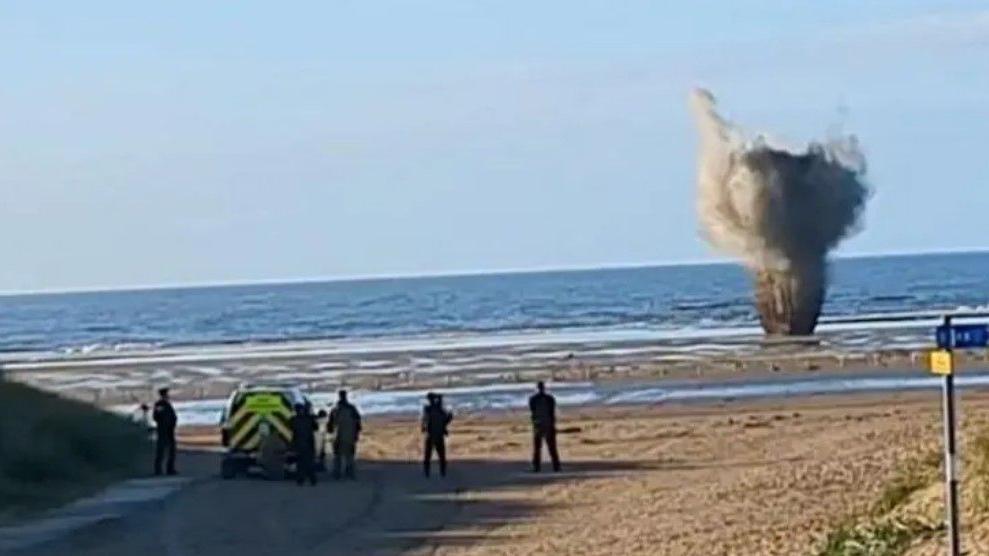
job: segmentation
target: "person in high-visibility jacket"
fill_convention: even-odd
[[[327,432],[334,435],[333,440],[333,453],[334,457],[332,475],[334,479],[340,479],[342,475],[351,479],[355,478],[355,462],[356,448],[362,428],[361,417],[359,412],[355,406],[349,402],[346,390],[339,390],[338,395],[338,400],[335,407],[331,410],[327,424]]]

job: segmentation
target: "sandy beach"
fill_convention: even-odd
[[[216,455],[187,456],[182,470],[199,478],[197,485],[155,513],[143,514],[72,538],[31,554],[54,554],[71,545],[75,554],[121,555],[142,552],[241,554],[248,547],[264,546],[271,554],[316,550],[330,554],[562,554],[775,555],[812,554],[830,529],[869,507],[902,464],[938,448],[940,437],[939,398],[935,392],[870,396],[835,396],[697,406],[568,409],[560,413],[560,443],[565,465],[563,473],[528,473],[529,429],[524,413],[493,413],[456,419],[450,436],[451,474],[446,480],[422,478],[418,460],[419,438],[414,417],[370,418],[361,448],[360,478],[356,483],[322,484],[314,489],[250,479],[224,481],[218,480]],[[962,437],[984,427],[989,395],[979,392],[962,396]],[[185,446],[199,449],[215,443],[215,430],[192,428],[182,431]]]
[[[688,340],[647,345],[640,342],[424,347],[374,344],[372,349],[317,344],[158,350],[146,354],[82,355],[6,365],[11,378],[122,410],[146,398],[153,383],[171,383],[181,417],[203,424],[182,429],[183,446],[201,452],[187,458],[182,470],[196,479],[195,486],[166,504],[160,513],[139,515],[70,537],[73,554],[110,555],[165,551],[169,554],[241,554],[259,545],[271,546],[271,555],[309,550],[333,554],[557,554],[772,555],[817,554],[827,534],[866,515],[907,463],[937,452],[942,436],[938,386],[924,370],[927,352],[913,339],[883,349],[826,334],[811,341],[768,343],[750,339]],[[242,380],[277,379],[304,384],[322,405],[339,386],[351,388],[357,405],[366,402],[369,414],[360,452],[361,480],[300,491],[293,485],[256,480],[220,481],[216,423],[223,397]],[[428,388],[443,390],[458,413],[450,436],[451,476],[444,480],[423,480],[416,409]],[[535,380],[549,380],[558,401],[563,473],[528,473],[531,436],[524,402]],[[986,426],[989,376],[983,372],[987,351],[960,352],[962,438],[970,438]],[[806,389],[813,382],[835,385],[830,395],[810,395]],[[58,543],[35,553],[57,555],[71,545]],[[772,386],[752,396],[744,390]],[[420,364],[417,372],[399,370]]]
[[[539,479],[479,488],[465,487],[460,514],[428,539],[434,554],[808,554],[835,523],[862,510],[873,501],[901,463],[936,445],[940,438],[939,403],[936,395],[828,398],[713,407],[600,410],[586,409],[564,415],[561,445],[568,463],[561,479]],[[527,426],[521,417],[502,415],[459,422],[451,441],[458,458],[507,463],[525,461],[530,443]],[[368,455],[385,460],[414,456],[407,423],[388,421],[377,424]],[[969,413],[989,405],[989,396],[966,398]]]

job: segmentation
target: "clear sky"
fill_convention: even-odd
[[[884,1],[492,1],[133,2],[64,2],[6,2],[0,8],[0,257],[0,291],[587,266],[707,260],[716,257],[700,238],[694,210],[695,137],[686,107],[687,92],[695,85],[709,86],[735,121],[801,143],[840,123],[862,137],[875,190],[863,233],[843,246],[841,253],[900,252],[989,247],[989,10],[984,2]]]

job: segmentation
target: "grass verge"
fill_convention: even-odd
[[[135,475],[147,463],[148,443],[146,431],[125,419],[80,402],[73,401],[20,384],[0,381],[0,521],[10,521],[96,491],[114,481]]]
[[[907,501],[916,492],[926,487],[937,478],[941,453],[932,450],[917,458],[904,462],[866,515],[857,520],[850,520],[834,529],[825,539],[815,554],[819,556],[900,556],[916,541],[938,533],[943,527],[930,525],[921,520],[904,517],[892,517],[891,513]]]
[[[881,516],[890,512],[903,503],[915,492],[925,487],[937,479],[941,456],[941,453],[935,450],[930,450],[918,458],[908,460],[902,464],[892,480],[883,490],[872,509],[872,515]]]
[[[932,527],[920,521],[889,518],[881,518],[859,525],[851,523],[839,527],[830,533],[816,555],[821,556],[899,556],[918,539],[938,533],[941,527]]]
[[[970,454],[970,467],[969,472],[975,479],[972,488],[972,505],[974,510],[981,514],[989,514],[989,429],[982,429],[966,447]]]

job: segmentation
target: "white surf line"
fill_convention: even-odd
[[[861,377],[818,379],[803,379],[788,381],[713,384],[709,386],[681,387],[668,387],[656,386],[620,392],[605,399],[605,405],[641,404],[645,403],[701,401],[730,399],[775,398],[784,398],[819,395],[843,394],[930,389],[935,390],[940,388],[941,382],[937,376],[906,376],[886,377],[870,375]],[[957,384],[964,388],[989,386],[989,374],[980,374],[968,376],[959,376]]]
[[[424,353],[459,350],[562,346],[579,346],[595,342],[624,343],[647,341],[680,341],[709,338],[727,338],[751,335],[755,337],[756,329],[699,329],[682,331],[632,330],[585,331],[570,333],[549,333],[543,336],[537,335],[484,336],[460,338],[367,339],[335,344],[273,344],[269,346],[246,345],[234,347],[228,345],[181,348],[166,348],[157,351],[126,354],[87,355],[83,357],[63,356],[48,354],[30,359],[8,360],[1,364],[5,370],[13,372],[20,371],[89,368],[96,367],[182,363],[296,359],[335,356],[349,356]],[[526,357],[543,352],[537,349],[534,354],[522,354]]]
[[[954,309],[945,311],[927,310],[878,313],[868,313],[856,315],[823,317],[819,320],[819,324],[848,324],[910,322],[914,326],[936,325],[941,324],[941,319],[948,314],[956,320],[971,319],[983,319],[989,316],[989,311],[981,310],[965,310]],[[901,323],[902,327],[909,326]]]
[[[149,354],[80,359],[50,359],[31,361],[10,361],[2,365],[3,370],[9,372],[67,371],[82,369],[175,364],[220,363],[301,359],[346,355],[355,356],[372,354],[379,355],[391,353],[410,353],[409,348],[401,348],[394,346],[367,347],[359,349],[331,347],[314,349],[233,352],[228,350],[218,353]],[[734,343],[721,346],[708,342],[698,345],[704,348],[700,353],[694,345],[685,346],[677,344],[659,345],[653,348],[634,348],[624,351],[619,346],[624,342],[634,342],[639,340],[615,340],[615,349],[592,349],[585,353],[580,347],[584,342],[574,340],[572,344],[564,344],[559,341],[547,342],[541,345],[572,345],[574,355],[590,358],[598,356],[610,356],[610,351],[619,354],[626,351],[634,355],[663,354],[665,358],[680,356],[686,358],[743,352],[745,347],[757,347],[762,345],[754,337],[751,344]],[[535,351],[530,353],[516,355],[518,361],[529,359],[552,360],[563,359],[564,351],[545,352]],[[349,367],[372,367],[376,364],[384,366],[385,362],[362,363],[359,358],[349,362],[333,362],[332,366]],[[888,346],[892,348],[911,348],[922,343],[905,339],[902,344],[898,343]],[[431,352],[442,351],[438,346],[421,346],[414,349],[420,352]],[[861,348],[870,349],[877,347],[867,341]],[[480,347],[463,347],[458,349],[484,349]],[[498,345],[490,345],[485,348],[498,349]],[[394,366],[406,366],[395,361]],[[657,342],[669,339],[658,337]],[[824,340],[824,335],[815,339]],[[748,336],[740,333],[739,337]]]
[[[126,359],[160,358],[165,357],[202,358],[205,354],[220,361],[225,354],[242,359],[246,354],[263,353],[263,357],[294,356],[298,354],[348,354],[433,351],[459,349],[512,347],[519,348],[541,346],[549,344],[568,345],[602,342],[679,341],[708,338],[728,339],[751,336],[755,339],[763,338],[762,328],[753,323],[732,326],[660,328],[641,326],[602,328],[545,330],[525,330],[514,332],[478,332],[425,334],[411,337],[381,337],[271,341],[152,347],[148,346],[122,352],[105,349],[76,353],[45,351],[31,351],[0,353],[0,364],[14,365],[51,362]],[[892,313],[875,313],[841,316],[821,316],[818,328],[819,335],[835,332],[928,328],[938,324],[941,315],[950,313],[958,319],[974,319],[989,316],[987,311],[927,311]]]

